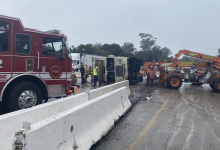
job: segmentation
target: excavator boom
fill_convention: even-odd
[[[218,57],[208,55],[204,54],[191,51],[187,50],[183,49],[185,50],[180,50],[175,56],[172,60],[173,61],[177,61],[178,58],[183,54],[189,56],[203,59],[212,61],[216,63],[219,63],[220,65],[220,58]]]

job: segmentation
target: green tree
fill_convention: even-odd
[[[135,48],[133,43],[125,42],[121,48],[123,52],[123,55],[129,57],[133,57],[135,52],[138,50]]]
[[[139,36],[141,37],[140,46],[141,50],[146,51],[153,49],[152,48],[156,43],[156,38],[155,38],[150,34],[140,33]]]
[[[171,55],[172,54],[171,50],[169,48],[165,47],[161,49],[161,58],[159,59],[164,60],[168,60],[170,54]]]
[[[135,52],[135,57],[136,57],[144,62],[150,61],[149,60],[148,55],[146,51],[141,51],[143,50]]]
[[[77,52],[77,48],[73,46],[70,47],[70,52],[72,53],[76,53]]]
[[[93,46],[92,44],[85,44],[87,45],[82,44],[77,47],[77,52],[80,53],[93,54],[93,51],[91,50]]]
[[[161,47],[156,45],[156,46],[153,47],[151,51],[152,51],[153,60],[157,61],[162,60],[161,56],[162,54]]]
[[[157,61],[162,60],[171,60],[171,57],[168,56],[172,54],[172,53],[170,49],[166,47],[162,48],[158,45],[156,43],[156,38],[154,37],[150,34],[140,33],[139,36],[141,37],[140,46],[140,51],[137,51],[135,54],[135,56],[142,60],[146,62],[146,61],[148,62],[153,60]]]
[[[123,52],[120,45],[118,44],[113,43],[112,45],[111,43],[111,51],[113,55],[118,56],[123,56]]]
[[[101,48],[101,49],[106,51],[111,55],[119,56],[123,56],[123,52],[119,44],[112,43],[114,44],[104,44]]]
[[[109,52],[110,54],[111,52],[111,45],[109,44],[106,44],[102,45],[101,49]]]
[[[111,54],[107,51],[103,50],[102,49],[102,45],[101,43],[98,43],[94,44],[88,44],[84,45],[86,44],[81,44],[77,47],[71,46],[70,50],[72,54],[73,53],[82,53],[91,54],[103,56],[107,56]]]

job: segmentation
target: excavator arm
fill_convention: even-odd
[[[208,55],[204,54],[191,51],[187,50],[183,49],[185,50],[180,50],[175,56],[172,60],[173,61],[177,61],[178,58],[183,54],[189,56],[203,59],[213,61],[215,63],[216,63],[220,64],[220,58],[218,57]]]

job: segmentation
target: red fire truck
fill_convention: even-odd
[[[72,62],[66,35],[58,33],[58,30],[53,30],[45,32],[39,31],[35,29],[25,28],[19,19],[0,15],[0,100],[2,107],[7,109],[7,112],[31,107],[42,103],[43,99],[66,96],[71,94],[71,72]]]

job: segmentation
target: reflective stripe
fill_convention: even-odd
[[[93,72],[94,73],[92,74],[97,76],[97,69],[96,71],[97,68],[98,67],[94,68]]]

